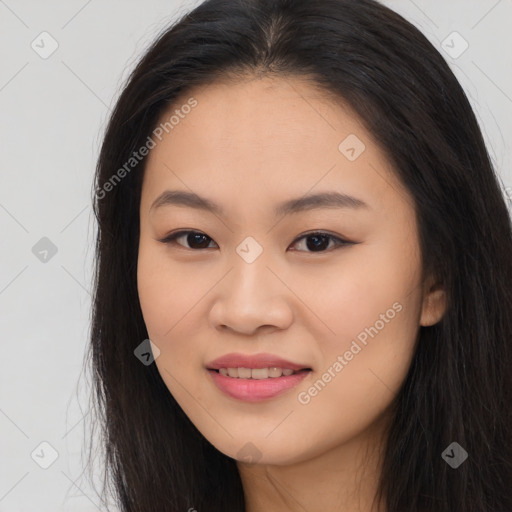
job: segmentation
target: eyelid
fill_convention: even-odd
[[[334,234],[328,231],[320,230],[310,230],[300,235],[294,239],[291,245],[294,245],[303,239],[313,235],[325,235],[336,243],[333,248],[327,250],[315,252],[316,251],[295,251],[298,252],[304,252],[314,254],[328,253],[335,249],[345,246],[354,245],[358,243]],[[194,229],[182,229],[168,235],[162,239],[157,240],[165,244],[175,244],[184,249],[194,252],[199,252],[206,249],[210,249],[212,248],[194,249],[190,249],[180,244],[177,244],[175,240],[179,237],[193,233],[205,236],[215,243],[214,240],[205,233]]]

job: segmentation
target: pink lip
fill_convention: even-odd
[[[291,362],[280,357],[267,353],[263,353],[252,355],[247,355],[236,353],[230,353],[214,360],[206,365],[209,374],[219,389],[227,395],[244,401],[255,402],[275,397],[294,387],[309,374],[311,369],[308,365]],[[248,379],[225,376],[215,370],[222,368],[239,368],[239,367],[255,369],[262,368],[278,367],[284,369],[291,369],[297,372],[291,375],[265,379]]]
[[[311,372],[304,370],[291,375],[265,379],[254,379],[234,378],[220,374],[213,370],[209,369],[208,372],[219,389],[226,394],[234,398],[250,402],[256,402],[268,399],[277,396],[294,387]],[[260,367],[267,367],[265,365]]]
[[[231,353],[223,356],[212,361],[206,365],[207,369],[234,368],[242,367],[254,369],[272,367],[279,367],[285,369],[299,370],[311,368],[307,365],[303,365],[291,362],[272,354],[264,353],[252,355],[247,355],[235,353]]]

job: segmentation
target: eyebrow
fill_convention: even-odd
[[[283,215],[287,215],[309,210],[327,208],[336,208],[369,209],[370,207],[362,200],[349,195],[333,191],[329,191],[304,196],[287,200],[281,203],[275,208],[274,212],[276,216]],[[175,205],[193,208],[210,212],[220,216],[224,216],[224,212],[221,206],[210,200],[200,196],[195,193],[181,190],[166,190],[155,199],[150,208],[150,211],[164,206]]]

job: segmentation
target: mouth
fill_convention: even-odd
[[[208,370],[229,378],[239,379],[256,380],[275,379],[312,371],[312,368],[306,368],[295,370],[290,368],[274,367],[257,368],[235,367],[225,368],[223,367],[218,369],[208,368]]]
[[[236,368],[207,369],[214,385],[225,395],[231,398],[246,402],[259,402],[271,399],[277,397],[294,388],[313,371],[311,369],[289,370],[287,375],[283,374],[284,369],[275,367],[255,369],[240,367]],[[229,372],[238,373],[238,376],[230,376]],[[271,372],[277,376],[272,377],[268,374]],[[229,375],[225,375],[225,369]]]
[[[257,402],[267,400],[279,396],[295,387],[314,370],[310,366],[291,362],[271,354],[246,355],[242,354],[227,354],[207,364],[206,369],[213,383],[221,392],[229,397],[246,402]]]

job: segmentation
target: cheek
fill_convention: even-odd
[[[188,394],[183,394],[183,385],[194,392],[190,375],[190,344],[183,343],[183,339],[194,338],[193,330],[198,328],[190,313],[194,305],[204,292],[204,282],[201,293],[194,288],[194,280],[190,281],[183,272],[179,272],[175,265],[171,266],[168,261],[159,251],[141,243],[139,251],[137,274],[139,300],[148,335],[152,342],[159,348],[160,352],[155,361],[158,370],[169,391],[185,410],[190,399]]]
[[[172,302],[173,293],[166,293],[168,286],[175,286],[176,283],[169,282],[169,274],[159,264],[158,259],[151,257],[151,252],[146,250],[141,247],[139,251],[137,274],[137,282],[139,299],[142,312],[149,336],[155,342],[164,335],[165,331],[170,328],[171,315],[174,308]]]
[[[322,353],[322,362],[314,379],[298,390],[298,406],[295,417],[304,433],[314,433],[314,438],[320,441],[315,450],[327,449],[332,444],[344,443],[368,428],[388,409],[403,383],[413,357],[418,327],[414,320],[417,314],[417,306],[413,297],[394,306],[386,300],[362,304],[347,302],[347,309],[343,314],[338,310],[337,320],[333,325],[338,336],[330,339],[324,338],[318,346]],[[284,432],[280,442],[286,443]],[[378,317],[380,313],[384,313],[384,320]],[[292,431],[287,434],[293,436]]]
[[[144,320],[149,338],[159,348],[160,353],[155,362],[161,376],[173,396],[186,412],[202,395],[196,383],[195,371],[202,371],[202,355],[205,349],[201,344],[205,341],[206,315],[202,314],[202,298],[218,279],[212,272],[199,276],[169,260],[164,251],[154,248],[148,242],[140,244],[137,274],[139,299]]]
[[[142,243],[139,250],[137,277],[139,299],[144,319],[149,335],[161,340],[171,340],[176,329],[175,325],[181,326],[182,320],[187,316],[211,285],[203,280],[191,278],[190,273],[182,271],[178,265],[171,264],[164,251],[150,247]]]
[[[322,354],[322,366],[319,373],[330,372],[336,375],[326,387],[330,388],[329,392],[322,392],[322,397],[315,401],[327,407],[330,400],[353,408],[353,417],[357,417],[358,413],[371,414],[372,409],[387,405],[401,385],[407,373],[414,352],[421,306],[421,290],[418,284],[419,259],[413,257],[405,258],[403,250],[383,246],[379,251],[372,247],[359,252],[357,260],[347,259],[347,264],[328,270],[329,278],[318,294],[309,292],[305,301],[321,317],[322,325],[329,326],[329,331],[323,328],[319,338],[318,347]],[[303,289],[307,290],[307,282],[303,281]],[[324,376],[326,381],[330,380],[330,373]],[[323,390],[323,381],[316,388]],[[338,356],[343,357],[343,362],[339,361]]]
[[[394,338],[398,344],[404,338],[404,334],[413,332],[417,329],[420,307],[420,290],[418,278],[418,263],[412,257],[408,260],[401,259],[390,250],[377,250],[373,247],[369,247],[363,251],[359,251],[356,258],[348,257],[343,262],[317,270],[317,274],[311,272],[294,278],[295,289],[318,318],[322,336],[330,350],[342,348],[358,336],[363,341],[378,331],[378,337]]]

